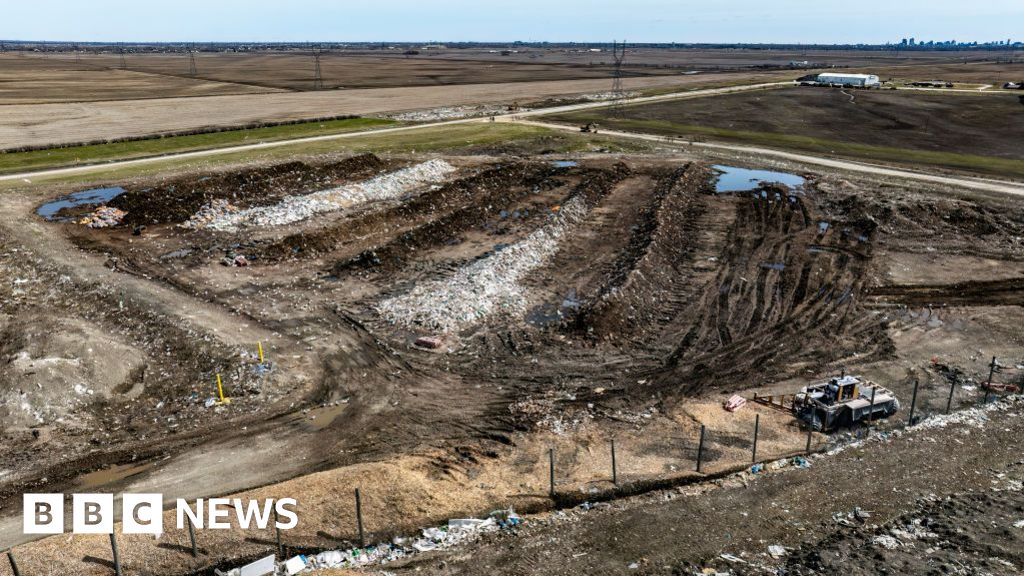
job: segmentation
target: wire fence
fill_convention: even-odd
[[[946,383],[935,381],[908,383],[910,399],[892,418],[870,421],[831,436],[818,433],[810,426],[798,420],[794,424],[799,426],[802,445],[794,446],[795,432],[781,445],[776,442],[774,450],[764,449],[761,413],[756,413],[743,446],[734,430],[720,431],[703,424],[691,438],[673,439],[679,452],[690,467],[671,474],[652,475],[624,473],[623,464],[630,463],[613,438],[607,441],[606,454],[596,457],[608,467],[605,473],[589,478],[563,473],[560,467],[558,450],[550,446],[536,464],[546,460],[546,504],[535,506],[533,511],[573,507],[586,502],[598,502],[718,478],[781,460],[803,457],[849,440],[867,437],[873,432],[907,427],[933,416],[992,402],[1005,395],[1019,392],[1019,387],[1012,384],[992,382],[996,364],[993,358],[993,368],[986,383],[965,384],[962,378],[950,377]],[[190,519],[187,524],[188,544],[176,547],[178,553],[190,557],[192,574],[209,573],[224,561],[218,561],[204,548]],[[364,487],[356,487],[348,494],[354,504],[354,516],[351,520],[352,532],[345,539],[354,546],[365,549],[370,541],[393,531],[368,532],[365,527],[364,512]],[[265,551],[282,561],[290,551],[307,553],[330,548],[318,548],[285,541],[280,530],[274,527],[272,539],[245,539],[265,546]],[[29,556],[15,548],[6,551],[8,570],[0,569],[14,576],[34,576],[45,572],[28,573],[24,565],[34,564]],[[116,533],[110,535],[110,560],[98,562],[109,567],[109,573],[121,576],[126,573]],[[128,564],[132,567],[143,566],[142,560],[133,557]],[[729,447],[732,458],[722,459],[724,445]],[[86,557],[83,561],[90,561],[94,572],[98,559]],[[138,568],[132,574],[146,574],[152,572]],[[738,458],[739,450],[745,450],[748,457]],[[590,484],[591,490],[581,490],[579,486]],[[132,549],[133,556],[140,554],[138,549]]]

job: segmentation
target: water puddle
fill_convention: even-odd
[[[801,188],[807,182],[804,178],[794,174],[762,170],[747,169],[722,165],[714,165],[712,169],[719,173],[715,183],[715,193],[726,193],[750,191],[757,189],[761,184],[770,183],[780,184],[793,189]]]
[[[574,167],[578,166],[578,162],[571,160],[557,160],[550,162],[554,167],[561,168],[567,168]]]
[[[581,306],[581,302],[575,289],[573,287],[567,294],[560,303],[553,302],[539,305],[534,308],[527,314],[526,319],[527,323],[540,327],[544,327],[559,323],[571,312],[578,310]]]
[[[317,431],[325,429],[344,413],[348,406],[347,403],[340,403],[333,406],[325,406],[309,410],[306,415],[305,424],[307,428],[313,431]]]
[[[50,221],[68,221],[69,218],[57,216],[62,210],[101,205],[124,193],[126,189],[119,187],[111,187],[86,190],[70,194],[47,203],[37,209],[37,214]]]
[[[122,480],[126,479],[144,472],[153,467],[154,463],[150,462],[149,463],[116,465],[79,476],[75,481],[76,488],[98,488]]]

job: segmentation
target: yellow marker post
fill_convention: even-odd
[[[259,360],[261,364],[264,363],[264,354],[261,342],[258,342],[258,352]]]
[[[220,399],[220,403],[223,404],[230,403],[230,399],[225,397],[223,391],[221,376],[218,372],[217,374],[217,383],[218,391]]]

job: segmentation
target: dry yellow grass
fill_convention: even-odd
[[[317,549],[341,548],[356,538],[354,488],[361,487],[366,534],[371,542],[385,540],[397,533],[409,533],[452,517],[480,516],[498,508],[537,509],[549,506],[547,448],[555,448],[558,491],[564,495],[611,489],[609,434],[586,419],[576,430],[562,434],[547,432],[515,436],[515,446],[502,449],[495,458],[477,454],[474,459],[461,458],[452,452],[437,451],[320,472],[236,495],[244,500],[291,497],[298,499],[298,528],[284,533],[284,545]],[[751,405],[737,413],[727,413],[715,402],[688,404],[683,411],[650,419],[641,427],[621,429],[615,434],[621,484],[647,479],[695,477],[693,457],[700,420],[710,428],[707,455],[716,458],[705,466],[707,474],[743,466],[749,461],[749,449],[731,440],[728,446],[718,441],[730,434],[749,439],[755,413],[761,413],[761,453],[765,458],[802,449],[805,436],[783,414]],[[164,518],[166,533],[157,542],[150,536],[118,535],[126,573],[174,574],[238,557],[250,558],[273,552],[272,530],[199,531],[199,545],[209,553],[194,561],[187,552],[189,542],[187,532],[174,529],[175,516],[172,510]],[[103,535],[59,535],[21,546],[14,550],[25,574],[73,575],[108,575],[110,567],[84,558],[110,559],[109,540]]]

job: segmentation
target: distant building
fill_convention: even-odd
[[[821,84],[832,85],[862,87],[870,87],[880,85],[880,80],[877,75],[861,74],[823,73],[818,75],[817,82]]]

